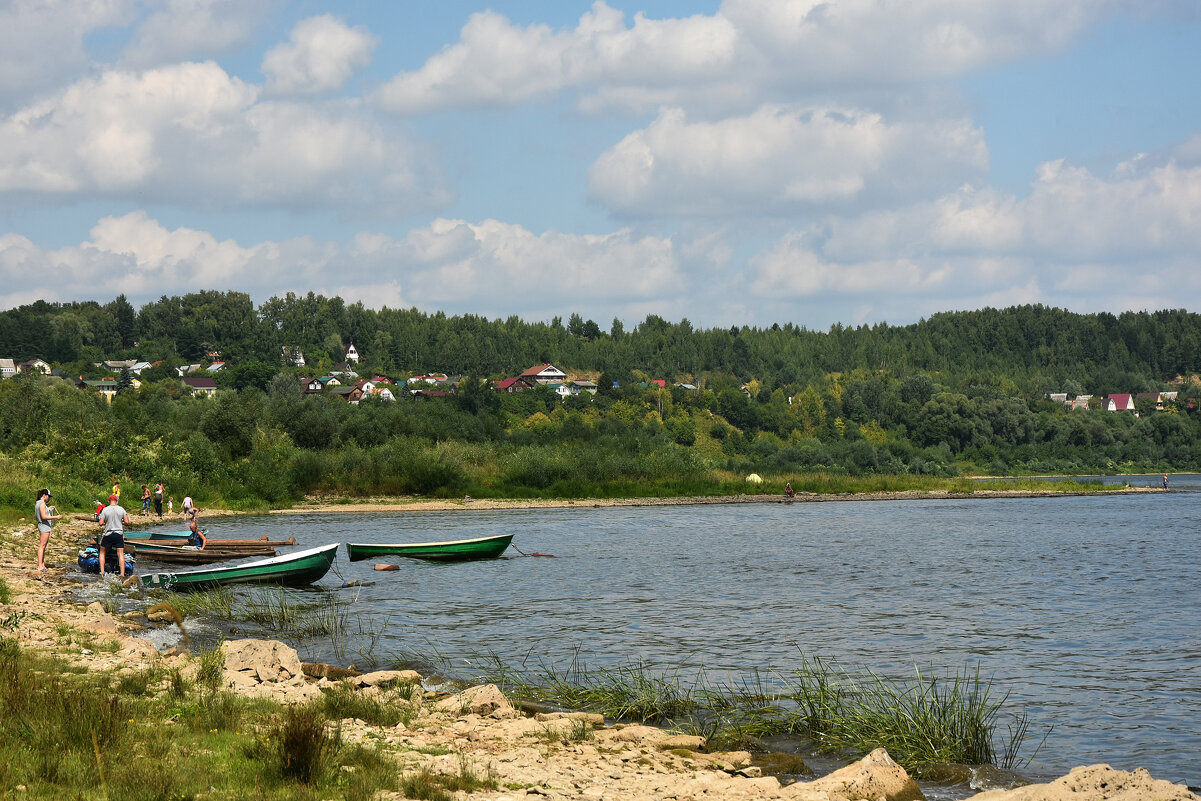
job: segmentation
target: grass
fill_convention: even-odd
[[[11,591],[6,581],[2,578],[0,578],[0,604],[9,604],[11,601]]]
[[[26,786],[20,797],[39,801],[66,798],[120,798],[132,801],[161,801],[204,797],[312,800],[339,798],[367,801],[382,790],[397,790],[399,781],[394,763],[375,749],[345,744],[318,705],[286,709],[271,701],[241,699],[231,694],[176,682],[165,670],[120,676],[108,673],[74,674],[60,660],[21,649],[14,640],[0,638],[0,787]]]
[[[357,692],[345,684],[339,684],[327,691],[321,699],[323,711],[332,719],[356,718],[372,725],[393,727],[400,723],[411,724],[420,710],[414,703],[414,685],[408,684],[398,685],[381,696],[373,697]]]
[[[882,746],[905,768],[920,776],[924,769],[943,763],[992,764],[1011,769],[1030,762],[1041,743],[1028,758],[1021,756],[1030,734],[1026,713],[1005,714],[1006,694],[1000,696],[976,668],[947,672],[917,670],[910,680],[892,680],[869,670],[849,671],[821,660],[802,657],[801,664],[789,674],[768,679],[755,674],[734,686],[711,684],[702,668],[686,683],[678,673],[660,675],[639,664],[590,672],[575,658],[563,669],[541,664],[529,672],[510,669],[489,657],[485,679],[496,683],[512,697],[601,713],[607,717],[651,723],[705,736],[711,747],[742,747],[757,738],[788,733],[808,739],[818,750],[860,755]],[[1008,719],[1007,737],[999,734]]]

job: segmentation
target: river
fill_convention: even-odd
[[[294,537],[305,547],[336,541],[377,542],[448,540],[514,531],[516,549],[554,558],[522,557],[513,548],[501,560],[452,564],[401,560],[398,572],[375,572],[375,559],[351,564],[341,555],[322,585],[333,588],[353,579],[361,586],[337,591],[365,616],[378,639],[353,631],[341,659],[323,642],[299,642],[302,659],[349,662],[358,649],[387,654],[436,653],[468,675],[480,654],[493,653],[509,665],[549,662],[564,666],[577,657],[590,667],[638,664],[665,671],[704,669],[714,677],[792,670],[804,655],[904,680],[918,667],[953,670],[977,664],[1013,708],[1027,711],[1034,740],[1051,730],[1027,776],[1043,779],[1062,775],[1075,765],[1105,762],[1127,771],[1144,766],[1157,778],[1201,786],[1201,547],[1201,477],[1175,477],[1171,493],[1040,498],[833,502],[280,516],[208,520],[211,537]],[[1128,478],[1131,484],[1158,483],[1158,476]]]

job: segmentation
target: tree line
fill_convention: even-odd
[[[279,368],[284,347],[299,347],[312,367],[328,367],[342,361],[347,345],[354,343],[367,369],[389,375],[436,371],[497,377],[514,374],[535,363],[551,362],[567,370],[627,378],[637,371],[659,378],[705,384],[727,376],[743,382],[755,379],[767,387],[805,387],[833,373],[881,370],[893,375],[934,374],[950,389],[983,384],[1032,398],[1054,391],[1097,394],[1161,389],[1167,381],[1201,372],[1201,316],[1183,310],[1082,314],[1040,305],[935,314],[912,325],[835,326],[819,332],[791,322],[764,327],[695,328],[687,318],[674,323],[652,314],[629,330],[616,318],[607,331],[576,313],[547,323],[385,308],[376,310],[311,293],[273,297],[257,308],[246,293],[207,291],[161,298],[136,310],[123,295],[110,302],[36,303],[0,312],[0,354],[20,360],[39,358],[87,371],[90,364],[108,358],[137,358],[174,365],[199,361],[213,351],[234,366],[255,363]]]
[[[238,506],[277,505],[309,493],[580,497],[614,495],[709,494],[738,487],[749,472],[779,483],[802,475],[948,477],[966,474],[1021,475],[1201,470],[1201,417],[1197,412],[1198,385],[1189,383],[1163,411],[1142,400],[1138,414],[1069,409],[1044,397],[1047,391],[1129,391],[1160,388],[1180,374],[1192,374],[1200,351],[1179,346],[1196,338],[1198,317],[1182,311],[1085,316],[1037,306],[936,315],[912,326],[840,327],[817,333],[794,326],[703,330],[651,316],[627,333],[616,320],[606,333],[573,315],[566,325],[424,314],[413,310],[375,312],[318,296],[275,298],[258,311],[238,293],[201,293],[152,303],[136,311],[121,297],[108,304],[35,304],[0,313],[0,352],[41,358],[82,371],[101,358],[133,357],[163,361],[136,389],[127,384],[111,403],[60,379],[27,374],[0,383],[0,507],[25,508],[30,486],[55,485],[55,496],[85,507],[114,476],[136,486],[157,479],[198,499]],[[351,340],[364,358],[363,372],[423,372],[433,367],[467,374],[453,396],[384,403],[370,397],[356,407],[328,394],[303,395],[299,369],[282,366],[281,341],[301,347],[318,368],[341,360]],[[599,375],[600,393],[562,399],[545,386],[516,394],[496,393],[487,380],[542,362]],[[224,387],[212,399],[189,396],[167,366],[197,358],[199,350],[218,350],[233,366],[218,374]],[[454,354],[468,341],[481,361]],[[63,351],[40,351],[39,335]],[[701,386],[692,390],[669,381],[687,378]],[[647,379],[668,377],[665,389]]]

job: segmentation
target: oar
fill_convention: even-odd
[[[522,551],[514,545],[510,543],[510,547],[517,551],[521,556],[526,557],[538,557],[555,558],[555,555],[551,554],[537,553],[526,553]]]

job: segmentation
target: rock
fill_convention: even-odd
[[[146,619],[152,622],[159,622],[170,623],[175,621],[175,616],[171,611],[164,609],[160,609],[145,615]]]
[[[593,726],[601,726],[605,724],[604,716],[598,713],[576,712],[539,712],[535,714],[534,720],[542,722],[563,719],[575,721],[583,721]]]
[[[225,660],[225,669],[227,676],[231,673],[251,673],[263,682],[286,682],[294,680],[303,680],[303,671],[296,650],[280,642],[250,639],[224,642],[221,647]]]
[[[514,716],[518,714],[494,683],[469,688],[457,694],[439,701],[435,707],[440,711],[459,715],[474,714],[484,716],[500,712],[502,716]]]
[[[689,735],[668,734],[656,741],[655,745],[661,750],[680,749],[685,749],[693,751],[704,749],[706,742],[704,737]],[[746,764],[750,764],[749,753],[746,759]]]
[[[1198,797],[1185,786],[1152,778],[1145,769],[1140,768],[1132,772],[1117,770],[1106,764],[1074,768],[1068,775],[1046,784],[1029,785],[1010,790],[992,790],[973,796],[972,801],[1066,801],[1070,799],[1087,799],[1091,801],[1143,801],[1148,798],[1157,801],[1198,801]]]
[[[884,748],[878,748],[863,759],[812,782],[796,783],[782,789],[781,795],[806,801],[856,801],[860,799],[882,799],[886,801],[914,801],[925,798],[917,784],[888,754]]]
[[[387,684],[419,684],[422,678],[418,672],[411,670],[398,671],[394,670],[377,671],[358,676],[353,683],[359,687],[377,687]]]
[[[302,663],[301,667],[304,675],[314,678],[339,680],[337,679],[356,677],[360,675],[357,670],[338,667],[322,663]]]
[[[121,648],[120,650],[122,654],[133,655],[145,658],[156,658],[160,655],[154,645],[150,641],[135,637],[124,637],[121,642]]]

